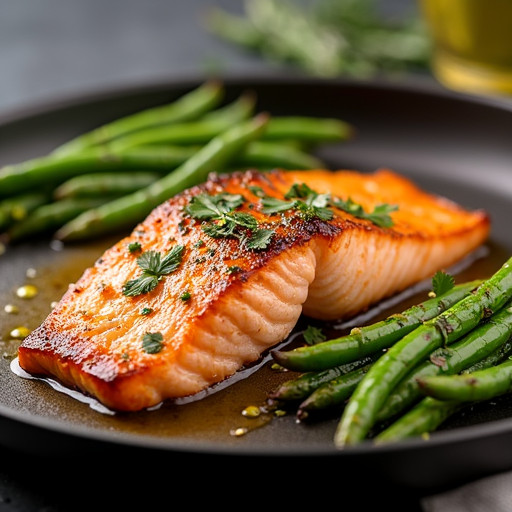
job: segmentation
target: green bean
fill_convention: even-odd
[[[1,231],[7,228],[15,222],[24,219],[32,211],[36,208],[46,203],[50,200],[50,194],[45,192],[28,192],[23,194],[10,198],[4,200],[0,202],[0,231]]]
[[[269,398],[278,400],[289,401],[305,399],[314,391],[324,384],[338,377],[346,374],[366,365],[375,359],[369,356],[360,360],[331,368],[317,372],[307,372],[295,378],[284,382],[276,389],[269,393]]]
[[[106,145],[111,151],[123,151],[136,147],[151,145],[203,145],[233,125],[247,119],[254,114],[255,100],[253,94],[243,94],[231,103],[207,114],[196,120],[187,122],[177,123],[166,126],[159,126],[146,128],[119,138]]]
[[[339,405],[349,398],[359,383],[371,368],[371,363],[335,378],[323,384],[310,394],[299,406],[297,412],[298,419],[303,420],[307,418],[310,412],[330,408],[334,406]]]
[[[462,403],[455,401],[440,401],[429,398],[425,398],[409,411],[395,422],[376,436],[373,441],[376,444],[381,444],[398,441],[407,438],[417,436],[425,436],[434,431],[451,416],[462,408]]]
[[[263,140],[278,140],[289,139],[306,143],[313,144],[344,141],[350,139],[354,133],[354,128],[348,123],[335,118],[310,117],[304,116],[276,116],[271,119],[268,127],[263,136]]]
[[[375,444],[381,444],[389,442],[395,442],[407,438],[415,436],[425,436],[434,431],[444,422],[454,414],[464,408],[466,404],[455,400],[437,400],[431,397],[426,397],[411,409],[378,434],[374,439]],[[510,341],[487,357],[465,370],[465,372],[471,373],[478,370],[492,367],[509,354],[512,348],[512,344]]]
[[[295,170],[296,169],[318,169],[325,168],[324,162],[311,154],[292,146],[285,141],[281,142],[254,141],[240,155],[234,162],[235,166],[250,168],[278,168]]]
[[[197,151],[197,147],[188,147],[171,146],[155,148],[141,147],[121,152],[107,151],[103,149],[91,149],[78,154],[60,157],[54,155],[50,155],[28,160],[18,164],[5,166],[0,169],[0,197],[10,196],[33,190],[38,187],[56,186],[68,179],[85,173],[136,170],[161,171],[166,173],[182,164]]]
[[[111,197],[124,195],[138,190],[151,184],[161,177],[161,174],[152,172],[127,172],[123,173],[102,173],[86,174],[74,177],[58,186],[54,192],[54,199],[60,199],[69,198],[105,196],[106,195]]]
[[[504,360],[504,358],[509,356],[512,351],[512,338],[505,343],[501,346],[495,351],[490,354],[481,360],[476,362],[470,366],[462,370],[461,373],[462,374],[470,373],[475,371],[493,366]]]
[[[250,119],[235,125],[213,139],[174,171],[144,189],[83,213],[63,226],[56,234],[56,238],[64,240],[77,240],[111,232],[123,228],[133,227],[136,223],[141,221],[151,210],[164,201],[187,188],[205,181],[210,172],[223,167],[240,153],[251,141],[259,138],[264,131],[268,122],[268,115],[260,114]]]
[[[334,443],[338,447],[356,444],[364,440],[376,420],[379,411],[396,385],[405,377],[409,369],[421,362],[434,350],[444,344],[451,344],[477,326],[483,318],[487,317],[503,307],[512,296],[512,258],[509,258],[495,274],[481,284],[475,291],[440,314],[409,333],[396,343],[377,361],[363,378],[350,398],[335,432]]]
[[[470,402],[486,400],[505,394],[512,390],[512,360],[508,359],[503,362],[493,367],[480,370],[473,372],[460,375],[433,376],[418,379],[419,386],[424,394],[439,400],[446,400],[462,402]]]
[[[273,351],[272,356],[278,363],[286,368],[297,371],[318,371],[359,359],[364,356],[387,348],[426,321],[434,317],[459,301],[479,285],[482,281],[472,281],[455,286],[443,295],[429,299],[398,314],[392,315],[386,319],[367,326],[354,328],[348,335],[309,346],[301,347],[288,351]]]
[[[478,326],[460,340],[449,347],[443,347],[434,351],[426,362],[411,371],[399,384],[388,398],[377,417],[377,421],[382,421],[398,414],[423,397],[417,380],[436,375],[457,374],[465,368],[487,356],[509,340],[512,335],[512,307],[510,306],[497,312],[486,322]]]
[[[209,81],[194,89],[168,104],[146,109],[131,115],[122,117],[75,138],[57,148],[54,153],[60,155],[75,153],[94,146],[102,145],[115,139],[145,128],[193,120],[204,114],[219,104],[223,96],[224,92],[222,85],[216,81]]]
[[[88,198],[65,199],[51,203],[45,204],[37,208],[27,217],[11,226],[7,233],[8,240],[12,243],[28,239],[31,237],[53,232],[78,215],[107,202],[109,199],[106,197],[98,199]]]

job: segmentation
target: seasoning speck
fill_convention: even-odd
[[[248,429],[243,427],[238,427],[240,428],[233,429],[230,431],[230,435],[237,437],[239,437],[245,435],[248,431]]]
[[[9,314],[15,314],[19,313],[19,309],[18,306],[12,304],[8,304],[4,306],[4,311]]]
[[[249,405],[251,406],[248,406],[242,410],[242,415],[249,418],[256,418],[260,416],[261,412],[261,411],[259,407],[254,405]]]
[[[180,299],[184,302],[190,300],[191,296],[190,292],[186,291],[180,295]]]
[[[16,292],[16,295],[21,298],[26,299],[31,299],[35,297],[38,293],[38,288],[33,285],[26,285],[19,287]]]
[[[128,249],[130,253],[135,253],[141,251],[142,247],[140,243],[138,242],[134,242],[129,244],[128,245]]]
[[[30,333],[31,332],[28,328],[23,326],[19,326],[14,329],[10,332],[10,336],[15,339],[23,339],[27,337]]]

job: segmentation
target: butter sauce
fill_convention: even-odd
[[[0,350],[4,349],[4,358],[9,361],[12,374],[25,380],[41,381],[57,392],[65,395],[99,413],[93,417],[88,417],[86,421],[111,429],[139,434],[153,433],[159,435],[199,439],[233,439],[246,438],[245,434],[266,425],[276,417],[289,414],[285,411],[273,409],[267,400],[268,393],[285,381],[298,375],[294,372],[275,368],[270,353],[264,354],[258,362],[237,372],[234,376],[196,395],[160,404],[150,409],[127,415],[113,412],[94,399],[60,384],[52,379],[35,377],[24,372],[19,366],[16,355],[20,340],[9,339],[6,335],[21,321],[32,329],[36,328],[51,310],[54,302],[60,299],[70,283],[78,279],[83,272],[109,246],[108,242],[104,245],[65,248],[50,255],[50,264],[37,266],[37,271],[20,277],[38,288],[39,294],[29,301],[15,297],[15,289],[24,283],[17,283],[9,290],[1,289],[0,300],[4,304],[12,304],[19,308],[19,314],[10,314],[0,310]],[[322,328],[328,339],[342,335],[346,331],[365,322],[381,319],[399,310],[426,299],[425,291],[430,289],[431,284],[428,279],[377,305],[361,315],[344,322],[321,323],[301,317],[295,330],[279,347],[293,347],[303,343],[302,333],[307,325],[313,323]],[[456,266],[447,270],[455,275],[457,283],[491,274],[504,259],[505,250],[492,244],[478,250]],[[75,413],[70,410],[70,405],[55,398],[51,404],[68,413],[72,422]],[[244,413],[248,407],[258,407],[261,413],[252,415]],[[33,388],[34,397],[49,395],[42,390]],[[81,413],[77,417],[79,422],[83,421]]]
[[[87,396],[79,391],[73,390],[48,377],[37,377],[30,374],[21,368],[18,361],[18,357],[15,357],[10,364],[10,368],[13,373],[22,378],[42,381],[48,384],[56,391],[64,393],[80,402],[88,404],[92,409],[103,414],[115,414],[115,412],[109,409],[95,399]]]

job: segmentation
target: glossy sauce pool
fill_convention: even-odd
[[[0,262],[6,277],[0,286],[0,349],[2,356],[1,372],[10,371],[9,379],[16,379],[16,385],[22,388],[15,393],[28,393],[37,405],[38,413],[55,419],[68,415],[90,427],[123,433],[144,434],[150,431],[152,435],[160,437],[240,443],[241,439],[273,421],[280,421],[283,413],[293,423],[294,410],[292,406],[288,411],[276,409],[267,402],[268,393],[281,383],[299,374],[276,369],[270,356],[266,353],[258,363],[239,372],[233,377],[209,390],[191,398],[162,404],[150,410],[135,413],[109,414],[108,410],[97,407],[75,394],[48,381],[23,378],[12,371],[16,369],[16,351],[20,341],[9,335],[15,328],[24,327],[30,330],[36,328],[51,310],[52,303],[59,300],[66,290],[115,240],[108,239],[95,244],[77,245],[67,247],[51,246],[47,243],[35,244],[32,250],[22,247],[9,248],[0,258]],[[292,335],[280,346],[294,347],[303,343],[301,332],[309,324],[321,327],[328,339],[345,334],[352,327],[379,320],[426,299],[431,283],[427,281],[379,304],[363,315],[343,323],[318,323],[302,317]],[[487,277],[497,270],[508,257],[506,250],[491,242],[451,269],[457,283],[469,280]],[[23,285],[33,285],[38,293],[30,299],[17,297],[16,291]],[[311,422],[306,428],[318,428],[324,419],[320,418]],[[19,311],[13,314],[4,310],[5,305],[14,306]],[[327,416],[336,420],[341,411],[328,411]],[[245,415],[249,411],[259,410],[256,416]]]

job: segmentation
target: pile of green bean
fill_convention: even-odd
[[[509,358],[512,351],[512,257],[488,279],[463,283],[385,320],[354,329],[346,336],[288,350],[276,350],[272,352],[273,359],[284,368],[300,372],[299,376],[286,381],[268,396],[279,404],[296,407],[298,420],[310,419],[321,411],[342,411],[334,436],[334,445],[341,448],[370,440],[377,444],[392,442],[415,436],[428,436],[452,415],[466,405],[512,392],[512,363]]]
[[[278,116],[256,112],[256,96],[247,91],[228,103],[224,101],[226,90],[221,82],[212,80],[204,83],[166,105],[154,107],[115,120],[66,142],[47,155],[0,168],[0,234],[11,243],[49,235],[64,241],[79,240],[132,228],[160,203],[187,188],[205,181],[210,172],[226,172],[251,168],[265,170],[273,168],[292,169],[308,169],[326,167],[313,151],[321,144],[341,142],[350,138],[353,131],[350,124],[338,119],[301,116]]]

